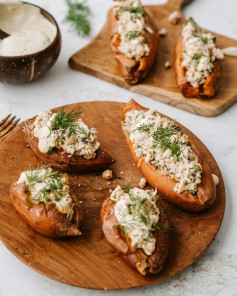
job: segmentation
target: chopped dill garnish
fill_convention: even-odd
[[[128,193],[131,191],[131,183],[128,183],[125,187],[125,192]]]
[[[124,6],[120,7],[125,11],[127,11],[131,13],[139,14],[144,15],[145,11],[142,6],[133,7],[129,7]]]
[[[158,127],[156,131],[154,132],[152,136],[154,141],[153,144],[152,148],[156,148],[159,144],[164,153],[167,149],[170,149],[172,153],[176,158],[179,162],[179,158],[182,152],[181,148],[181,144],[177,143],[174,143],[170,141],[170,137],[174,135],[176,135],[182,131],[181,129],[177,129],[177,127],[175,127],[173,122],[172,122],[166,127],[161,127],[163,126]]]
[[[200,31],[200,27],[198,25],[193,19],[194,18],[189,18],[189,20],[188,20],[192,25],[194,27],[195,31],[199,32]]]
[[[125,227],[120,225],[121,224],[115,224],[112,226],[120,230],[121,236],[125,238],[128,243],[128,236],[125,230]]]
[[[71,24],[71,28],[76,31],[78,35],[84,37],[89,35],[91,31],[91,25],[89,19],[90,14],[91,12],[86,0],[78,3],[77,1],[70,0],[66,0],[66,3],[68,7],[68,13],[65,19],[65,21],[70,22]]]
[[[167,225],[161,225],[157,224],[159,225],[153,227],[158,230],[164,230],[169,231],[167,230],[171,230],[174,228],[172,228]]]
[[[63,174],[58,172],[57,171],[53,172],[50,170],[51,166],[49,165],[44,165],[41,167],[38,166],[36,170],[31,170],[31,165],[29,169],[25,174],[27,178],[27,185],[25,185],[25,187],[28,191],[28,197],[31,196],[31,191],[33,186],[40,183],[46,183],[42,187],[37,196],[37,197],[33,198],[33,200],[39,202],[39,203],[44,202],[46,205],[47,210],[49,201],[48,197],[50,193],[52,193],[55,199],[60,200],[63,195],[63,190],[62,190],[65,184],[62,181]],[[42,174],[43,169],[45,169],[45,174]],[[30,203],[27,197],[26,202]]]
[[[130,41],[135,38],[138,37],[139,32],[137,31],[128,31],[125,36],[126,40],[127,38],[129,42]]]
[[[202,57],[206,57],[206,55],[201,52],[197,53],[193,56],[193,58],[196,62],[195,65],[197,67],[200,62],[200,61]]]
[[[75,122],[75,120],[79,117],[82,112],[75,112],[75,109],[74,109],[67,113],[68,112],[65,112],[63,108],[61,108],[60,113],[57,113],[50,129],[51,132],[57,130],[61,129],[65,132],[68,128],[69,132],[69,135],[75,134],[77,131],[78,129],[79,131],[79,132],[83,134],[87,137],[87,133],[85,129],[82,127],[78,127]]]

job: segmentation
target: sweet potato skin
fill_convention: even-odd
[[[106,238],[115,250],[123,259],[128,265],[137,270],[144,275],[147,274],[152,274],[160,272],[163,268],[169,251],[169,230],[155,230],[154,236],[156,239],[156,248],[154,252],[151,256],[147,256],[141,249],[131,249],[128,242],[125,238],[121,236],[121,232],[113,226],[118,223],[114,213],[114,204],[108,196],[104,201],[101,208],[100,214],[102,229]],[[161,209],[159,221],[159,224],[165,226],[165,228],[169,228],[169,222],[166,213],[162,210],[161,206],[162,205],[158,203]]]
[[[193,195],[188,191],[184,191],[180,193],[175,192],[174,189],[176,182],[174,179],[169,176],[162,174],[154,168],[154,165],[148,163],[142,158],[137,157],[134,149],[132,141],[129,139],[129,135],[125,134],[125,136],[133,158],[139,169],[145,178],[151,186],[157,188],[158,192],[162,196],[168,201],[181,208],[188,211],[201,211],[206,209],[210,207],[214,202],[216,198],[216,187],[215,187],[210,169],[207,163],[195,145],[190,141],[189,143],[194,152],[197,154],[199,162],[202,166],[202,180],[198,187],[197,191],[197,195]],[[126,113],[132,110],[142,110],[146,111],[149,110],[145,108],[136,103],[134,100],[130,100],[128,104],[125,106],[124,113],[124,119]],[[125,122],[123,120],[122,124]]]
[[[69,157],[67,152],[62,149],[56,149],[52,153],[48,154],[46,153],[42,153],[38,148],[38,139],[35,137],[33,132],[34,128],[34,118],[26,121],[25,124],[25,133],[27,141],[34,152],[42,161],[53,166],[58,169],[66,171],[70,171],[80,173],[95,172],[93,171],[101,170],[105,168],[109,165],[115,162],[106,152],[99,148],[96,153],[96,157],[93,159],[85,159],[84,157],[75,155]]]
[[[45,203],[36,205],[38,204],[27,203],[25,200],[27,197],[27,191],[24,182],[20,184],[12,184],[10,188],[10,197],[13,205],[15,209],[21,218],[35,231],[45,236],[54,238],[58,238],[70,236],[77,236],[81,234],[78,228],[81,220],[82,216],[81,208],[76,198],[72,195],[71,195],[75,203],[74,208],[74,214],[72,222],[67,218],[65,214],[61,214],[53,203],[49,203],[47,210]]]
[[[214,68],[210,75],[208,76],[207,77],[205,83],[199,86],[200,87],[195,87],[191,86],[186,77],[186,71],[184,67],[182,65],[182,53],[184,48],[183,43],[183,38],[184,37],[180,36],[177,41],[175,46],[174,55],[174,67],[176,79],[177,84],[183,96],[190,98],[210,98],[214,96],[216,91],[218,87],[221,76],[221,67],[220,62],[219,60],[215,61]]]
[[[132,59],[119,52],[118,48],[120,43],[120,35],[118,34],[117,21],[116,17],[113,13],[113,9],[110,9],[108,13],[108,18],[109,32],[111,40],[111,47],[114,53],[114,56],[118,63],[120,70],[122,76],[128,84],[133,85],[138,83],[145,78],[150,71],[155,60],[157,53],[159,45],[159,35],[157,30],[150,16],[145,12],[145,24],[153,30],[153,34],[147,32],[145,38],[148,45],[150,49],[150,52],[148,56],[143,57],[138,60]]]

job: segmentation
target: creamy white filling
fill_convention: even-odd
[[[73,214],[73,207],[74,205],[71,197],[69,191],[69,187],[66,183],[66,179],[64,175],[59,173],[57,177],[51,176],[52,170],[51,168],[44,169],[46,168],[41,168],[41,169],[29,171],[22,172],[16,184],[23,184],[24,182],[30,193],[31,200],[30,202],[34,204],[46,203],[47,206],[50,203],[54,203],[59,212],[63,214],[67,214],[67,216],[71,221]],[[52,191],[51,188],[55,188]]]
[[[151,255],[155,250],[156,241],[154,237],[153,238],[153,233],[158,225],[159,217],[159,210],[156,205],[157,192],[153,190],[143,190],[135,187],[127,192],[123,191],[120,186],[117,186],[115,190],[112,193],[110,197],[113,202],[115,202],[114,210],[115,216],[118,222],[114,227],[120,228],[122,234],[123,232],[127,238],[131,240],[131,247],[135,249],[136,248],[141,248],[147,255]]]
[[[125,0],[123,1],[117,1],[113,2],[113,12],[118,19],[117,24],[118,28],[118,32],[121,38],[120,42],[119,51],[125,55],[130,58],[139,59],[144,56],[149,55],[150,51],[148,44],[146,43],[145,36],[146,32],[153,33],[152,29],[146,26],[144,17],[142,12],[134,12],[125,9],[137,8],[141,8],[143,11],[142,5],[140,0]]]
[[[198,184],[201,184],[201,176],[202,168],[197,156],[188,143],[188,138],[186,134],[174,128],[175,126],[173,122],[160,116],[157,110],[150,110],[146,112],[136,110],[132,110],[126,114],[125,123],[123,126],[124,132],[129,134],[130,139],[133,143],[133,146],[137,157],[143,157],[147,163],[153,164],[155,168],[163,174],[168,175],[176,180],[177,182],[174,189],[178,194],[188,189],[192,194],[196,193]],[[155,141],[157,133],[159,136],[158,140],[161,139],[160,141]],[[171,136],[164,137],[165,133]]]
[[[96,158],[96,150],[99,148],[100,144],[97,140],[97,132],[95,128],[89,129],[87,125],[81,120],[83,119],[78,119],[75,123],[76,128],[74,133],[70,133],[69,127],[66,131],[61,128],[52,131],[52,126],[57,115],[57,114],[50,111],[40,112],[36,118],[34,122],[34,136],[39,139],[38,146],[39,150],[43,153],[47,153],[55,147],[59,149],[62,148],[71,156],[73,154],[82,156],[87,159]]]
[[[44,49],[51,44],[55,37],[57,29],[56,26],[47,19],[41,14],[40,9],[32,5],[19,2],[12,1],[0,1],[0,29],[9,34],[10,36],[0,41],[0,56],[15,56],[26,55],[30,54],[35,53]]]
[[[220,49],[216,48],[215,43],[215,37],[210,33],[205,33],[193,20],[189,20],[187,24],[183,29],[182,33],[184,48],[182,55],[182,66],[186,69],[186,73],[187,81],[194,87],[198,87],[206,81],[206,77],[211,73],[214,67],[214,62],[218,59],[223,59],[224,55]]]

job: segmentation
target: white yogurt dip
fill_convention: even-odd
[[[19,2],[15,1],[6,1],[0,0],[0,29],[10,35],[10,36],[0,41],[0,56],[19,56],[31,54],[35,53],[44,49],[50,45],[53,41],[56,35],[57,30],[56,25],[52,23],[46,18],[42,15],[39,8],[32,5]]]

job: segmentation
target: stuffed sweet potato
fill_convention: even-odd
[[[30,119],[25,122],[25,132],[27,141],[34,152],[40,159],[56,168],[67,171],[71,171],[80,173],[91,172],[103,169],[115,162],[106,152],[102,150],[96,136],[96,130],[94,129],[89,130],[82,120],[77,123],[72,115],[79,115],[76,113],[67,113],[62,110],[57,114],[50,111],[40,113],[36,118]]]
[[[157,273],[161,271],[164,266],[169,250],[169,224],[167,216],[163,208],[159,207],[160,205],[159,201],[156,201],[156,192],[152,190],[142,190],[137,188],[129,189],[129,191],[125,192],[118,186],[112,193],[110,197],[106,198],[103,203],[100,214],[102,227],[105,237],[119,255],[124,259],[127,264],[137,270],[143,275]]]
[[[156,110],[149,110],[139,105],[132,99],[126,106],[124,110],[124,119],[122,123],[123,128],[132,156],[140,171],[151,186],[155,187],[158,191],[166,200],[187,211],[200,211],[209,207],[214,203],[216,196],[216,190],[210,169],[206,161],[197,148],[178,125],[165,117],[160,115]]]
[[[30,170],[22,173],[18,181],[10,186],[10,197],[15,209],[22,219],[37,232],[48,237],[52,237],[56,238],[70,236],[76,236],[80,235],[79,224],[82,218],[81,208],[77,199],[72,193],[69,193],[68,178],[67,174],[61,174],[57,172],[53,172],[49,167],[44,166],[35,170]]]
[[[111,40],[111,46],[114,53],[114,56],[118,63],[120,70],[122,76],[128,84],[133,85],[138,83],[147,76],[155,60],[157,54],[159,43],[159,36],[156,28],[150,17],[142,6],[140,0],[130,1],[132,0],[122,0],[120,1],[114,1],[113,4],[108,13],[108,18],[109,32]]]
[[[218,87],[221,75],[221,68],[219,59],[223,59],[223,54],[220,49],[216,48],[215,43],[216,38],[209,33],[205,33],[191,18],[183,29],[182,34],[177,40],[174,53],[174,68],[176,77],[176,81],[179,88],[184,96],[190,98],[208,98],[213,97]]]

